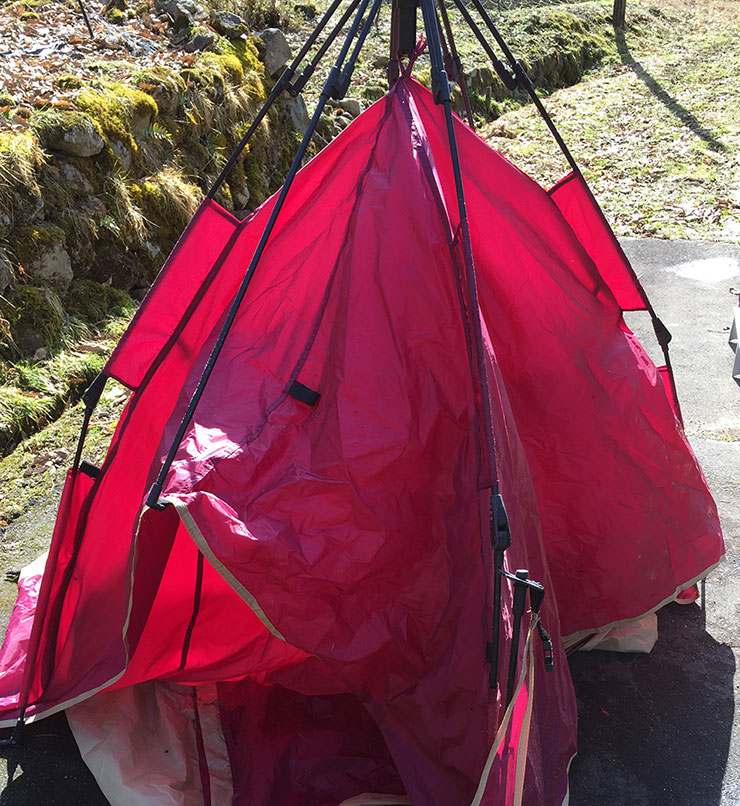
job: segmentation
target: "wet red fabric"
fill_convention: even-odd
[[[141,509],[275,200],[240,224],[210,201],[204,204],[108,365],[107,372],[134,389],[98,479],[65,518],[54,540],[69,576],[66,592],[53,580],[40,651],[47,674],[32,690],[30,713],[42,712],[80,691],[162,677],[189,684],[249,679],[266,703],[277,688],[308,698],[298,719],[261,754],[238,755],[239,731],[230,728],[232,761],[246,780],[257,769],[264,806],[288,805],[295,792],[272,788],[282,764],[314,781],[323,749],[329,780],[336,748],[347,747],[349,711],[361,706],[375,723],[351,754],[358,794],[397,776],[414,804],[470,804],[502,715],[500,693],[489,689],[486,651],[492,616],[488,473],[483,468],[480,407],[464,274],[459,255],[457,204],[442,110],[419,85],[404,79],[299,173],[167,481],[165,493],[176,506],[161,513]],[[548,590],[541,618],[555,641],[556,671],[547,674],[535,635],[533,692],[525,680],[521,703],[531,704],[523,803],[559,805],[567,789],[567,765],[575,749],[575,703],[559,636],[643,614],[712,566],[723,552],[716,510],[654,366],[623,324],[617,271],[606,271],[597,247],[548,194],[457,121],[485,337],[499,481],[513,527],[509,568],[526,567]],[[506,757],[481,803],[512,802],[510,757]],[[511,589],[505,583],[499,678],[504,681],[511,631]],[[325,737],[308,759],[301,748],[301,734],[315,718]],[[313,407],[286,392],[296,380],[321,395]],[[198,581],[198,548],[207,557]],[[239,720],[225,711],[224,726]]]

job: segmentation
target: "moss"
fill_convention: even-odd
[[[113,24],[118,25],[123,25],[126,19],[126,14],[118,8],[112,8],[104,13],[105,18]]]
[[[70,74],[62,74],[56,78],[56,85],[61,89],[69,90],[78,89],[84,86],[84,81],[78,76]]]
[[[21,264],[28,264],[36,260],[41,252],[65,242],[65,234],[62,228],[55,225],[46,224],[36,226],[28,225],[20,229],[14,243],[16,254]]]
[[[536,86],[550,90],[574,84],[580,81],[585,71],[607,56],[616,56],[610,17],[604,9],[587,7],[577,12],[554,8],[541,9],[511,15],[509,23],[512,29],[513,48],[521,54],[522,60]]]
[[[361,98],[372,103],[383,97],[387,91],[387,83],[371,81],[372,82],[364,83],[359,92]]]
[[[19,19],[24,22],[35,20],[39,20],[40,16],[37,12],[28,11],[21,14]]]
[[[100,81],[96,87],[83,90],[76,98],[76,104],[84,112],[99,126],[105,139],[110,142],[117,142],[134,154],[139,150],[134,135],[143,133],[146,128],[158,115],[158,108],[154,99],[147,93],[121,83]]]
[[[134,306],[131,298],[125,291],[88,280],[79,280],[74,282],[67,293],[65,300],[67,310],[71,315],[91,323],[99,322],[111,314],[119,314],[132,311]]]
[[[227,53],[223,54],[204,53],[199,60],[200,65],[213,65],[223,77],[233,85],[241,85],[244,80],[244,69],[242,63],[236,55]]]
[[[16,103],[14,96],[10,94],[7,90],[0,89],[0,108],[11,107],[15,107]]]
[[[30,120],[30,126],[44,148],[49,151],[55,151],[59,145],[64,133],[76,126],[87,130],[91,124],[98,135],[103,136],[102,130],[95,120],[79,111],[75,110],[64,110],[53,109],[43,111],[33,115]]]
[[[300,14],[305,20],[311,20],[315,18],[317,14],[317,8],[314,2],[302,2],[300,3],[295,3],[294,8],[295,12]]]
[[[13,320],[10,324],[14,339],[17,344],[22,345],[34,334],[38,334],[43,345],[49,348],[54,348],[61,342],[64,321],[61,306],[57,297],[50,290],[27,286],[23,286],[18,289],[19,300],[14,312]]]
[[[173,242],[191,218],[200,200],[200,195],[197,189],[186,182],[182,176],[172,171],[163,171],[158,176],[137,182],[131,183],[129,190],[132,200],[141,210],[146,219],[154,224],[152,235],[160,239],[164,239],[167,243]]]

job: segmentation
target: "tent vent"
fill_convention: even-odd
[[[320,393],[311,389],[295,379],[287,390],[287,394],[293,397],[297,400],[311,407],[315,406],[318,402],[320,397]]]

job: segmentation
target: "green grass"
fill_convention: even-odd
[[[62,415],[67,405],[76,403],[87,386],[102,369],[108,355],[130,320],[133,309],[128,309],[102,322],[94,337],[88,328],[83,329],[89,340],[71,344],[44,361],[34,362],[27,359],[3,364],[0,391],[0,455],[8,453],[24,440],[47,426]]]
[[[654,14],[656,26],[614,37],[620,59],[590,74],[584,82],[552,94],[545,103],[619,236],[723,240],[740,241],[740,172],[737,167],[740,142],[740,45],[735,34],[739,20],[737,5],[714,2],[695,4],[675,1],[661,4],[659,15],[644,0],[630,0],[628,15]],[[483,130],[491,144],[545,186],[551,184],[567,171],[567,166],[534,109],[527,107],[506,115]]]

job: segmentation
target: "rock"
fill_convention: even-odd
[[[40,348],[58,344],[61,337],[64,319],[64,311],[58,294],[50,288],[44,287],[20,286],[18,296],[16,311],[19,317],[13,328],[13,338],[20,351],[27,355],[32,355]]]
[[[264,61],[267,75],[274,76],[279,73],[292,58],[292,52],[282,32],[276,28],[268,28],[258,34],[265,44],[265,50]]]
[[[12,266],[6,258],[0,255],[0,295],[4,294],[5,290],[13,283],[13,271]]]
[[[101,218],[107,215],[108,213],[107,207],[100,197],[96,196],[91,196],[84,201],[84,207]]]
[[[35,280],[54,287],[63,292],[68,289],[73,279],[73,274],[70,257],[68,253],[62,244],[39,245],[38,255],[23,266],[27,274]]]
[[[151,94],[157,105],[161,116],[172,116],[180,109],[180,95],[176,86],[172,86],[165,83],[157,85]]]
[[[303,96],[299,95],[294,98],[288,98],[283,104],[285,110],[289,113],[294,125],[301,133],[305,133],[310,121],[309,116]]]
[[[5,238],[9,235],[12,230],[13,226],[13,221],[10,215],[4,212],[0,213],[0,238]]]
[[[490,69],[486,67],[474,68],[466,73],[467,82],[470,87],[477,92],[483,92],[488,88],[492,87],[497,78]]]
[[[246,209],[249,201],[249,189],[245,186],[240,190],[235,191],[232,187],[232,197],[235,207],[239,209]]]
[[[82,353],[103,354],[107,352],[107,348],[100,343],[91,341],[83,341],[75,346],[75,350]]]
[[[170,19],[175,29],[185,28],[195,22],[208,19],[208,15],[204,8],[192,0],[169,0],[169,2],[157,2],[157,6],[163,8]]]
[[[130,151],[119,141],[115,141],[111,143],[111,148],[114,153],[119,159],[124,170],[129,171],[132,166],[132,157]]]
[[[219,10],[212,10],[210,14],[210,24],[217,33],[230,39],[238,39],[246,35],[248,28],[246,20],[238,15],[229,11]]]
[[[151,109],[143,106],[133,111],[131,121],[131,129],[134,137],[142,137],[151,124],[153,116]]]
[[[135,288],[129,291],[129,295],[135,300],[141,302],[146,296],[148,292],[148,287],[141,287],[139,288]]]
[[[317,14],[317,8],[313,2],[301,2],[294,4],[294,10],[302,15],[307,21],[315,18]]]
[[[197,33],[190,41],[185,44],[184,49],[186,52],[190,53],[202,51],[210,47],[215,41],[215,35],[210,33]]]
[[[61,179],[66,188],[74,194],[81,196],[87,196],[92,194],[94,189],[91,183],[79,169],[72,164],[67,162],[60,162],[59,164]]]
[[[363,110],[363,106],[359,100],[351,98],[347,98],[339,101],[339,107],[346,112],[353,118],[359,117]]]
[[[68,127],[56,129],[52,136],[52,141],[48,144],[54,150],[80,157],[89,157],[97,155],[103,150],[105,144],[103,139],[96,131],[91,120],[85,116],[81,116]]]

